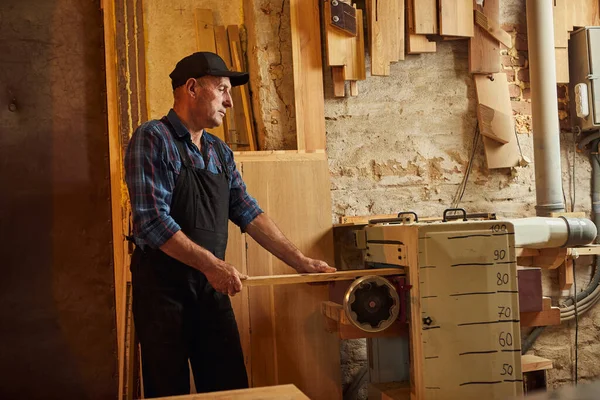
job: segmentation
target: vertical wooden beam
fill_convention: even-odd
[[[119,399],[122,398],[124,383],[123,377],[124,363],[124,346],[125,306],[126,298],[124,289],[126,285],[125,280],[125,266],[126,248],[124,240],[124,229],[121,203],[122,199],[121,193],[122,173],[122,153],[119,124],[119,110],[117,66],[115,1],[102,1],[104,28],[107,109],[109,150],[109,161],[110,175],[113,255],[115,290],[118,357],[119,385]]]
[[[474,36],[469,41],[469,73],[475,73],[488,74],[500,72],[500,45],[498,41],[490,36],[485,30],[479,26],[475,26],[474,31]],[[476,5],[475,0],[473,0],[473,8],[482,12],[490,19],[494,21],[498,21],[500,12],[499,5],[499,0],[486,0],[483,7]]]
[[[325,149],[326,144],[325,137],[325,127],[322,60],[321,53],[320,21],[319,0],[290,0],[291,28],[291,35],[294,81],[295,105],[298,150],[312,150]]]

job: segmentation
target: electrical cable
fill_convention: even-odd
[[[469,161],[461,182],[454,197],[451,208],[457,208],[464,195],[468,181],[472,168],[474,161],[475,153],[478,146],[480,135],[479,122],[476,123],[475,131],[471,148],[471,152],[469,157]]]

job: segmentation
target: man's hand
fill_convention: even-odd
[[[336,268],[331,267],[325,262],[321,260],[314,259],[307,257],[305,257],[294,267],[298,273],[328,273],[335,272]]]
[[[247,276],[238,272],[234,266],[228,263],[219,260],[217,264],[203,270],[203,272],[209,282],[216,291],[228,295],[233,296],[242,290],[242,284],[240,280],[247,279]]]

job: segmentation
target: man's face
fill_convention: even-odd
[[[226,109],[232,107],[231,88],[230,79],[226,77],[205,76],[196,80],[197,84],[194,90],[196,96],[194,99],[194,112],[200,124],[207,129],[214,128],[221,125],[225,116]]]

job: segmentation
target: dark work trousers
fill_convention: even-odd
[[[146,397],[155,397],[188,394],[190,390],[188,360],[191,364],[196,388],[199,393],[244,388],[249,386],[237,326],[228,296],[216,292],[201,272],[174,259],[159,250],[136,248],[133,254],[131,268],[132,274],[134,322],[141,346],[144,393]],[[182,168],[175,187],[171,207],[171,215],[189,238],[223,260],[226,247],[229,194],[228,177],[225,172],[214,174],[208,171],[193,168],[183,141],[175,139],[182,161]],[[217,148],[221,165],[225,166],[224,158],[219,143]]]

